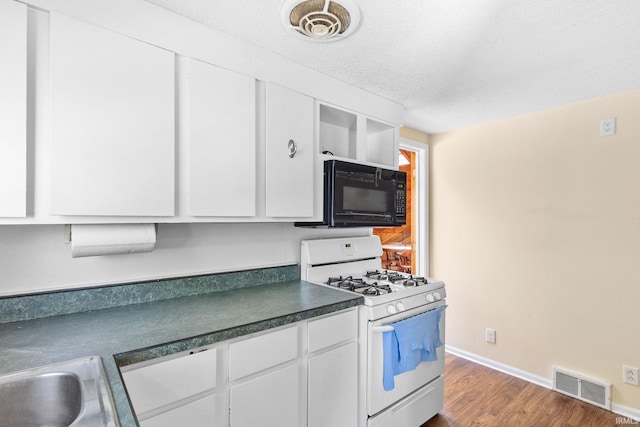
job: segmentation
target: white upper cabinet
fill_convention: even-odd
[[[191,59],[189,63],[189,156],[188,212],[190,216],[254,216],[256,212],[256,82],[254,78]]]
[[[174,53],[62,15],[51,13],[50,24],[51,159],[52,186],[51,193],[51,214],[58,215],[149,216],[170,216],[174,214],[175,151],[174,120]]]
[[[319,103],[318,123],[319,131],[319,149],[322,154],[339,157],[348,160],[382,165],[392,169],[398,169],[398,127],[394,125],[373,119],[364,115],[334,107],[323,103]]]
[[[314,99],[274,84],[267,84],[266,91],[266,180],[265,211],[267,217],[293,217],[298,218],[314,216],[314,168],[315,164],[314,121]]]
[[[26,217],[27,170],[27,9],[24,4],[6,0],[0,0],[0,55],[2,62],[0,69],[0,217]]]
[[[86,7],[75,1],[0,0],[0,224],[255,222],[310,222],[322,220],[323,196],[322,161],[335,158],[397,169],[398,125],[402,118],[402,106],[302,66],[297,66],[272,53],[193,22],[147,2],[109,2],[109,8]]]
[[[366,131],[364,135],[365,154],[364,156],[367,162],[372,163],[376,163],[386,165],[394,169],[398,167],[398,130],[395,126],[375,120],[370,118],[366,118]]]

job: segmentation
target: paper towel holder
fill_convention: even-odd
[[[71,232],[72,224],[65,224],[64,227],[64,243],[66,244],[70,244],[71,242],[71,238],[72,230]],[[154,225],[156,233],[157,233],[158,229],[158,223],[154,223]]]

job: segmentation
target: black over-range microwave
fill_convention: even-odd
[[[358,227],[379,227],[404,225],[406,221],[406,172],[335,160],[326,160],[324,164],[324,222],[296,222],[295,226]]]

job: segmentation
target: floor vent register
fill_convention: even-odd
[[[553,389],[556,391],[606,409],[611,411],[611,384],[607,382],[590,378],[586,376],[560,368],[554,366],[553,371]]]

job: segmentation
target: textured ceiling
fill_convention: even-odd
[[[152,3],[378,95],[404,105],[404,125],[429,133],[436,133],[588,99],[640,88],[640,0],[402,0],[398,1],[356,0],[361,13],[361,23],[356,32],[343,40],[331,43],[312,43],[295,36],[281,26],[280,14],[284,0],[146,0]]]

